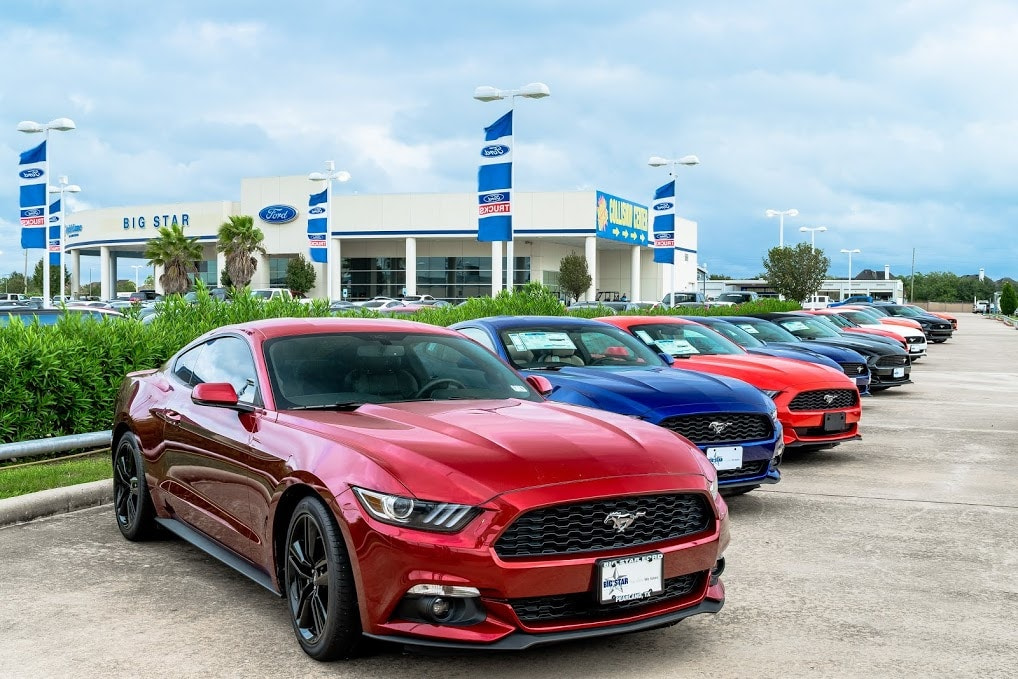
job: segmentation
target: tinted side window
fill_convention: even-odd
[[[199,357],[196,365],[193,369],[196,381],[194,384],[205,382],[226,382],[231,384],[237,393],[240,401],[250,403],[254,401],[256,393],[256,378],[253,358],[246,342],[238,338],[226,336],[214,339],[204,345],[205,349]]]
[[[202,352],[207,345],[203,344],[197,346],[183,354],[179,357],[174,365],[173,374],[179,379],[187,384],[192,386],[198,383],[195,376],[195,367]]]

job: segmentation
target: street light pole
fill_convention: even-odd
[[[46,158],[44,162],[44,178],[48,186],[49,179],[50,157],[48,139],[50,130],[67,131],[77,128],[75,124],[70,118],[57,118],[44,125],[33,121],[23,121],[19,122],[16,129],[21,132],[32,134],[43,132],[46,145]],[[43,294],[43,308],[51,308],[51,303],[49,253],[49,201],[47,196],[44,207],[45,240],[46,246],[42,264]],[[26,291],[27,289],[27,265],[26,267]],[[61,282],[63,279],[63,273],[61,269]]]
[[[532,99],[538,99],[550,96],[550,89],[545,83],[531,83],[517,89],[503,90],[489,86],[481,86],[476,88],[473,97],[479,101],[486,102],[501,100],[506,98],[510,99],[510,111],[514,112],[516,96]],[[510,230],[509,239],[506,243],[506,257],[507,261],[506,288],[511,291],[514,289],[514,246],[512,221],[510,219]],[[515,178],[516,159],[515,126],[515,115],[513,115],[513,138],[512,161],[510,169],[510,197],[515,196],[516,187]],[[512,202],[516,201],[511,198]]]
[[[861,249],[841,249],[840,252],[848,254],[848,279],[847,284],[848,292],[843,297],[843,299],[847,299],[851,294],[852,272],[852,257],[853,253],[860,253]]]
[[[333,265],[331,255],[331,234],[333,217],[332,208],[333,181],[346,182],[351,178],[351,174],[345,170],[336,171],[334,160],[327,160],[326,165],[326,173],[312,172],[307,176],[310,181],[327,181],[326,254],[326,299],[330,304],[333,298]]]
[[[65,293],[65,278],[64,274],[65,268],[65,239],[68,209],[65,199],[65,193],[79,193],[82,189],[77,185],[69,184],[67,175],[61,175],[59,179],[59,186],[48,186],[48,192],[52,194],[59,194],[60,206],[60,217],[58,238],[59,252],[59,279],[60,299],[62,304],[66,304]]]
[[[699,165],[700,161],[696,155],[686,155],[676,159],[668,159],[658,156],[653,156],[649,158],[648,163],[651,167],[660,167],[666,165],[670,167],[669,174],[673,180],[677,182],[677,175],[676,168],[678,165],[689,166]],[[674,308],[676,304],[676,275],[678,266],[674,259],[674,241],[676,230],[673,234],[673,251],[670,286],[670,306]]]
[[[130,265],[135,271],[135,293],[140,289],[139,278],[139,270],[146,267],[144,265]],[[90,278],[91,276],[91,267],[90,269]]]
[[[790,209],[781,211],[777,210],[769,209],[765,211],[766,217],[771,218],[775,216],[779,216],[779,247],[784,247],[783,236],[783,221],[785,216],[793,217],[798,216],[799,213],[797,209]]]
[[[811,236],[811,250],[815,250],[815,233],[819,231],[820,232],[825,232],[828,228],[824,226],[814,227],[806,227],[804,226],[799,228],[800,232],[810,232]]]

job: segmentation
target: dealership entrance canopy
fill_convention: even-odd
[[[411,194],[333,195],[326,243],[334,290],[327,291],[325,264],[313,264],[318,275],[310,296],[357,300],[381,295],[428,294],[448,301],[493,294],[505,287],[506,275],[492,279],[493,262],[503,262],[493,270],[506,272],[502,242],[485,243],[477,241],[477,193]],[[179,225],[186,235],[197,238],[205,249],[198,276],[211,285],[218,285],[225,260],[215,248],[219,226],[235,215],[249,215],[264,234],[267,254],[261,257],[251,287],[284,287],[287,263],[300,253],[309,258],[309,193],[314,188],[305,176],[242,179],[240,201],[185,203],[99,209],[75,212],[68,228],[67,251],[71,261],[72,291],[80,289],[81,255],[100,257],[101,297],[115,297],[118,259],[142,257],[148,240],[157,236],[159,227]],[[513,211],[515,244],[511,278],[514,286],[537,280],[556,290],[561,259],[571,253],[584,254],[593,282],[585,297],[592,300],[600,290],[620,291],[632,299],[660,300],[672,280],[672,265],[654,263],[647,206],[600,191],[516,193]],[[678,290],[695,290],[697,270],[697,223],[676,217],[674,279]]]

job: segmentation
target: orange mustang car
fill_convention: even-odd
[[[764,391],[776,403],[779,420],[784,427],[784,446],[817,449],[831,447],[842,442],[859,438],[858,427],[861,416],[860,396],[854,381],[838,370],[797,360],[752,355],[710,328],[691,321],[671,317],[653,316],[615,316],[598,319],[625,330],[660,352],[671,355],[675,360],[674,367],[738,378]]]

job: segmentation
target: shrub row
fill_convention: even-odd
[[[55,325],[22,324],[18,318],[0,329],[0,443],[109,429],[117,390],[126,372],[159,367],[180,348],[205,332],[224,325],[271,317],[301,317],[330,315],[324,301],[311,304],[280,300],[263,302],[243,293],[230,303],[214,299],[200,288],[196,304],[178,297],[162,302],[156,320],[147,326],[134,320],[106,319],[99,321],[70,314]],[[414,320],[444,326],[468,319],[501,315],[563,315],[567,313],[555,296],[540,284],[530,284],[512,293],[504,292],[493,298],[475,298],[460,306],[426,309],[414,314]],[[798,308],[796,304],[766,300],[749,305],[703,309],[688,308],[651,310],[651,314],[685,313],[690,315],[762,312]],[[599,309],[583,309],[570,313],[587,318],[606,314]],[[346,316],[378,316],[371,310],[342,313]]]

